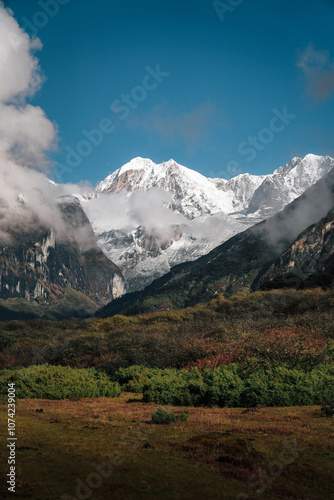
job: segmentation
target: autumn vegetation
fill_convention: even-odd
[[[86,395],[81,385],[89,386],[88,381],[96,378],[97,374],[120,386],[123,391],[143,393],[144,400],[165,404],[220,406],[287,406],[299,404],[317,404],[321,399],[334,400],[333,384],[334,336],[334,290],[279,290],[236,295],[230,298],[218,295],[210,302],[187,309],[134,316],[116,316],[105,319],[76,319],[57,322],[41,320],[4,322],[0,324],[0,376],[3,381],[17,376],[18,380],[36,379],[36,370],[28,367],[38,367],[53,384],[48,396],[31,381],[29,388],[22,386],[22,397],[70,397],[76,394],[61,392],[55,381],[61,385],[62,377],[80,377],[75,385],[79,396]],[[88,369],[89,376],[86,380],[81,374]]]

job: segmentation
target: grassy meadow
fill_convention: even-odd
[[[155,498],[188,500],[197,499],[291,499],[307,500],[332,498],[332,486],[334,451],[334,437],[333,420],[323,415],[319,407],[263,408],[248,410],[229,408],[183,408],[190,413],[188,423],[177,422],[166,425],[151,424],[151,413],[158,407],[153,403],[142,403],[140,394],[124,393],[120,398],[89,398],[78,401],[68,400],[54,401],[28,398],[19,402],[17,424],[19,440],[17,450],[17,461],[19,465],[17,493],[14,498],[40,500],[64,498],[80,498],[80,494],[98,500],[113,499],[118,500]],[[1,407],[1,435],[5,435],[5,408]],[[1,464],[5,463],[6,454],[1,448]],[[3,483],[0,490],[1,497],[7,498]],[[167,406],[168,410],[180,411],[180,407]],[[97,470],[101,471],[98,476],[91,475]],[[81,485],[78,497],[77,486]]]
[[[53,500],[162,498],[167,499],[278,499],[314,500],[333,498],[332,478],[334,471],[334,290],[276,290],[226,298],[218,294],[211,302],[182,310],[139,315],[57,321],[12,321],[0,323],[0,430],[4,443],[7,435],[6,394],[8,383],[15,382],[17,394],[17,493],[10,495],[20,499]],[[6,468],[7,447],[1,446],[0,462]],[[6,485],[1,484],[0,495],[7,498]]]

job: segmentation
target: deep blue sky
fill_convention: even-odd
[[[58,152],[53,157],[65,166],[67,147],[75,149],[84,138],[82,131],[95,129],[105,117],[113,121],[114,131],[104,135],[102,144],[92,147],[92,152],[60,177],[63,182],[76,182],[87,179],[94,184],[134,157],[141,156],[160,162],[173,158],[178,162],[209,176],[231,177],[234,173],[268,173],[292,158],[310,153],[334,155],[334,108],[334,2],[329,0],[227,0],[221,3],[238,5],[219,16],[210,0],[118,0],[69,0],[54,17],[38,16],[43,0],[12,0],[7,2],[21,26],[27,25],[24,17],[34,24],[46,25],[35,28],[44,46],[38,57],[47,80],[40,92],[33,98],[33,103],[44,108],[49,118],[58,124],[60,140]],[[169,75],[145,96],[140,88],[134,90],[141,102],[132,101],[136,108],[124,113],[112,111],[111,104],[143,83],[149,65],[154,70],[158,64]],[[285,106],[290,117],[284,125],[274,118],[273,108],[282,113]],[[256,147],[251,153],[247,144],[250,137],[259,136]],[[154,81],[147,76],[146,82],[153,87]]]

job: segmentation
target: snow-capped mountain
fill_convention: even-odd
[[[227,181],[226,179],[216,178],[209,179],[216,187],[219,191],[223,191],[224,193],[225,204],[228,209],[228,213],[241,213],[247,210],[255,192],[265,180],[266,176],[256,175],[247,174],[241,174]]]
[[[147,191],[152,188],[161,189],[173,195],[168,205],[172,210],[176,211],[190,219],[205,215],[211,215],[215,213],[229,213],[231,206],[230,200],[226,197],[223,198],[213,182],[201,174],[186,167],[180,165],[172,159],[161,164],[156,164],[151,160],[138,157],[126,164],[109,176],[97,186],[96,193],[118,193],[124,189],[129,193],[138,190]]]
[[[176,267],[144,290],[133,294],[127,294],[118,300],[112,302],[98,312],[98,316],[105,317],[117,314],[132,314],[175,309],[192,306],[210,300],[218,293],[224,293],[230,296],[240,292],[245,293],[261,289],[329,286],[333,284],[334,268],[334,168],[313,186],[277,214],[237,235],[215,248],[208,254],[193,262],[188,262]]]
[[[325,157],[309,154],[302,158],[295,158],[288,164],[283,167],[278,168],[273,174],[267,175],[254,194],[247,210],[247,214],[256,214],[263,218],[276,213],[281,210],[287,205],[303,194],[307,189],[313,185],[331,170],[334,166],[334,160],[328,156]]]
[[[110,175],[96,187],[95,191],[81,199],[82,205],[93,227],[99,246],[108,257],[120,267],[126,280],[129,291],[139,290],[168,271],[174,265],[200,257],[241,231],[281,210],[324,176],[334,165],[334,159],[309,154],[303,158],[295,158],[288,164],[275,170],[273,174],[259,176],[247,174],[241,174],[229,180],[206,177],[171,160],[157,165],[151,159],[135,158]]]

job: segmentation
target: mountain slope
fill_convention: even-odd
[[[293,243],[269,268],[259,280],[259,286],[264,289],[277,288],[284,286],[303,287],[305,286],[331,284],[333,282],[334,270],[334,210],[331,210],[325,218],[308,228],[302,233],[298,237]]]
[[[299,196],[330,170],[334,165],[334,159],[307,154],[304,158],[295,158],[287,165],[266,176],[243,174],[229,180],[219,179],[208,179],[202,175],[178,164],[172,160],[158,165],[148,159],[136,158],[117,170],[98,185],[95,191],[82,200],[82,205],[92,224],[99,246],[108,257],[120,267],[126,280],[128,291],[140,290],[178,264],[196,259],[207,253],[233,236],[276,213]]]
[[[62,300],[66,291],[69,287],[73,290],[86,296],[91,310],[94,302],[97,307],[121,295],[124,290],[124,281],[119,268],[109,261],[97,246],[91,226],[77,199],[70,197],[63,197],[58,202],[58,208],[64,224],[59,232],[36,221],[26,229],[11,227],[7,234],[11,237],[1,242],[0,251],[0,299],[25,299],[29,302],[35,301],[40,304],[47,305],[56,304]],[[76,309],[79,303],[74,300]]]
[[[244,291],[259,288],[259,279],[267,271],[270,266],[291,244],[306,227],[324,217],[334,205],[334,171],[330,171],[328,174],[278,214],[235,236],[206,255],[195,261],[175,267],[169,274],[155,281],[140,294],[127,295],[108,305],[97,313],[101,316],[106,316],[121,313],[129,314],[145,311],[172,309],[196,304],[209,299],[219,291],[229,295],[239,291]]]
[[[294,158],[289,164],[279,168],[271,175],[266,176],[261,185],[255,191],[247,210],[247,214],[252,214],[257,213],[261,216],[266,216],[274,214],[281,210],[289,203],[301,195],[307,189],[313,185],[331,170],[334,165],[334,160],[328,156],[323,157],[310,154],[302,158]]]

